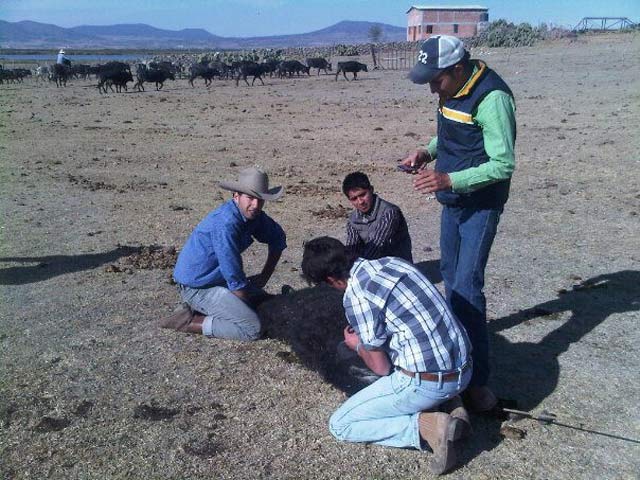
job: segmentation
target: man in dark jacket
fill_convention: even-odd
[[[421,193],[434,193],[443,207],[441,218],[441,270],[450,307],[468,332],[473,348],[474,375],[466,394],[467,401],[472,410],[479,412],[491,410],[497,403],[496,397],[487,386],[489,375],[489,349],[486,322],[486,301],[483,291],[485,269],[500,217],[509,194],[510,180],[515,164],[514,150],[516,135],[515,104],[512,92],[503,80],[483,62],[470,59],[461,41],[454,36],[436,35],[423,42],[417,63],[410,73],[410,79],[417,84],[429,84],[431,92],[439,95],[438,124],[437,136],[425,148],[414,152],[402,161],[403,166],[417,169],[414,188]],[[433,171],[424,167],[433,160],[437,160]]]

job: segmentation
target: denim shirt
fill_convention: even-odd
[[[233,200],[229,200],[210,213],[199,223],[191,234],[180,253],[172,276],[177,283],[194,288],[202,288],[216,286],[226,286],[233,291],[249,287],[249,283],[243,271],[241,254],[256,240],[268,244],[270,252],[282,252],[286,247],[286,236],[279,224],[263,212],[254,220],[247,220],[242,214]]]

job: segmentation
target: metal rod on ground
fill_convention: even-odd
[[[555,414],[544,411],[537,415],[524,411],[503,407],[502,410],[505,412],[531,419],[546,424],[552,424],[564,427],[595,434],[611,438],[622,440],[633,443],[640,444],[640,440],[630,438],[582,427],[563,423],[558,421]]]

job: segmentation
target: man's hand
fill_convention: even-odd
[[[359,336],[351,326],[346,326],[343,332],[344,338],[345,343],[350,349],[355,350],[360,340]]]
[[[416,174],[417,177],[414,181],[414,189],[422,193],[431,193],[444,190],[449,190],[452,186],[450,178],[448,174],[439,172],[432,170],[423,169]]]
[[[230,292],[243,301],[248,304],[250,300],[250,296],[247,290],[248,289],[241,289],[237,290],[234,290]]]
[[[368,350],[364,348],[357,349],[357,347],[360,342],[360,337],[351,326],[347,326],[343,332],[345,344],[351,349],[356,351],[365,364],[376,374],[382,376],[388,375],[390,373],[392,365],[387,354],[379,348],[375,348]]]
[[[250,283],[257,288],[262,289],[265,287],[271,277],[280,258],[283,252],[279,251],[272,251],[270,249],[264,266],[260,274],[257,274],[247,278]]]
[[[244,288],[246,289],[242,289],[231,291],[235,296],[239,298],[245,303],[254,309],[259,305],[265,301],[275,296],[259,290],[248,289]]]
[[[426,164],[432,161],[430,154],[425,150],[417,150],[410,154],[404,159],[399,162],[399,165],[403,165],[403,166],[416,171],[422,167]]]

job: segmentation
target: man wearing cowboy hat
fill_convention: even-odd
[[[286,237],[282,227],[263,211],[264,201],[277,200],[283,193],[282,187],[269,188],[267,174],[255,168],[247,168],[240,172],[237,181],[220,182],[220,187],[233,192],[232,198],[210,213],[197,225],[179,254],[173,276],[185,305],[171,316],[161,322],[161,327],[191,333],[201,333],[205,336],[250,341],[260,337],[260,319],[252,307],[266,295],[262,289],[271,277],[286,245]],[[268,245],[268,255],[261,273],[248,278],[243,271],[241,255],[255,240]]]
[[[66,65],[70,65],[71,61],[66,57],[65,50],[64,48],[61,48],[57,56],[56,64]]]

